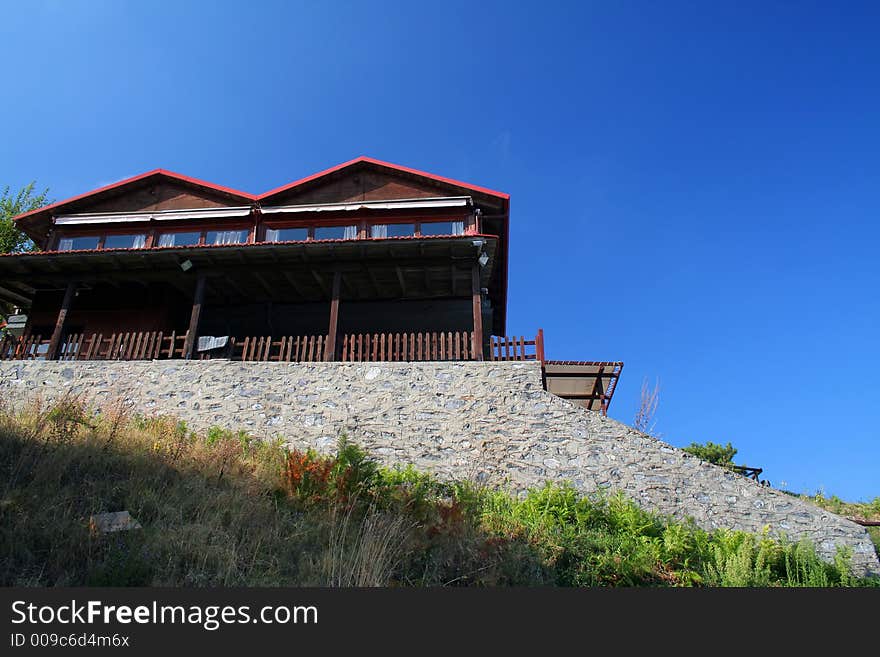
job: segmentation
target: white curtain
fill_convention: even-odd
[[[344,232],[343,239],[357,239],[358,235],[358,226],[346,226]]]
[[[160,247],[170,247],[175,245],[175,235],[172,233],[161,234],[158,245]]]
[[[387,238],[387,225],[377,225],[379,224],[371,226],[371,238]]]
[[[73,243],[73,239],[60,239],[58,249],[60,251],[67,251],[72,250]]]
[[[277,242],[279,239],[280,231],[276,229],[267,229],[265,238],[267,242]]]
[[[146,243],[146,235],[135,235],[133,241],[132,248],[144,248]]]
[[[237,244],[241,242],[241,231],[219,231],[214,240],[214,244],[216,245]]]
[[[456,221],[452,223],[452,235],[464,235],[464,221]]]

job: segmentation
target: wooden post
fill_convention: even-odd
[[[479,264],[475,262],[472,267],[472,301],[473,321],[474,331],[472,356],[474,360],[483,360],[483,338],[482,315],[482,309],[480,285],[480,269]]]
[[[183,348],[183,357],[188,360],[192,358],[204,297],[205,285],[205,275],[200,274],[197,279],[190,321]]]
[[[335,354],[338,325],[338,315],[341,280],[341,271],[335,271],[333,281],[329,323],[327,341],[325,345],[324,361],[331,361],[335,359]]]
[[[543,368],[545,362],[544,345],[544,340],[543,329],[539,328],[535,339],[536,353],[537,360],[539,360]]]
[[[74,295],[76,286],[75,282],[69,282],[67,286],[59,312],[51,339],[45,356],[46,360],[55,360],[67,314],[72,302]]]

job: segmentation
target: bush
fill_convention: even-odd
[[[734,457],[738,451],[729,441],[726,446],[713,443],[710,441],[704,444],[696,443],[692,443],[687,447],[683,448],[684,451],[710,463],[721,466],[732,466]]]

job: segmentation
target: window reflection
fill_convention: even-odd
[[[158,247],[164,247],[185,246],[198,245],[200,238],[200,232],[173,232],[171,233],[164,233],[159,236]]]
[[[308,228],[295,228],[269,229],[266,230],[266,241],[271,242],[303,241],[308,239]]]

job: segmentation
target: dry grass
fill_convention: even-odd
[[[347,470],[336,483],[346,482],[347,490],[327,488],[328,481],[316,481],[317,488],[292,490],[289,464],[302,461],[325,479],[331,468],[318,457],[290,452],[280,443],[270,444],[216,428],[199,435],[172,417],[145,418],[129,415],[122,404],[112,403],[101,409],[89,408],[80,398],[68,397],[47,406],[38,399],[20,408],[0,404],[0,585],[63,586],[94,585],[219,586],[374,586],[394,584],[504,583],[506,576],[496,560],[487,565],[482,545],[487,539],[471,522],[462,522],[455,535],[445,534],[443,513],[432,499],[434,482],[421,474],[389,473],[381,485],[385,501],[351,499],[358,483]],[[98,513],[127,510],[143,527],[139,530],[99,536],[90,533],[89,518]],[[356,463],[358,476],[379,476],[372,461]],[[358,450],[349,445],[347,457]]]
[[[364,514],[355,514],[355,505],[335,506],[331,515],[328,546],[321,559],[320,566],[323,584],[329,586],[355,586],[360,587],[387,586],[394,582],[394,576],[399,570],[415,524],[401,514],[384,512],[372,507]]]
[[[640,393],[640,402],[634,418],[633,427],[640,432],[650,435],[655,435],[654,432],[656,424],[655,417],[659,401],[659,379],[655,384],[653,388],[649,388],[648,380],[644,378]]]
[[[174,419],[141,420],[126,416],[119,407],[109,407],[105,413],[95,413],[77,399],[67,398],[48,408],[38,402],[16,413],[8,406],[0,410],[0,466],[2,470],[0,505],[2,553],[0,580],[3,584],[71,585],[88,583],[203,585],[270,584],[299,581],[297,562],[285,557],[286,547],[309,539],[309,532],[295,513],[276,503],[282,453],[276,449],[226,439],[209,446]],[[126,510],[144,526],[143,530],[104,536],[91,535],[87,519],[96,513]]]
[[[766,538],[732,532],[710,533],[649,514],[622,497],[609,500],[586,498],[568,485],[549,485],[518,500],[504,492],[466,483],[445,484],[413,469],[383,470],[356,446],[342,440],[334,457],[290,450],[216,427],[199,435],[175,419],[131,417],[119,403],[98,411],[69,396],[49,406],[37,402],[18,409],[0,404],[0,585],[65,586],[98,585],[221,586],[556,585],[850,585],[846,562],[822,564],[809,546],[782,546]],[[90,532],[89,519],[96,513],[128,511],[143,529],[100,535]]]

